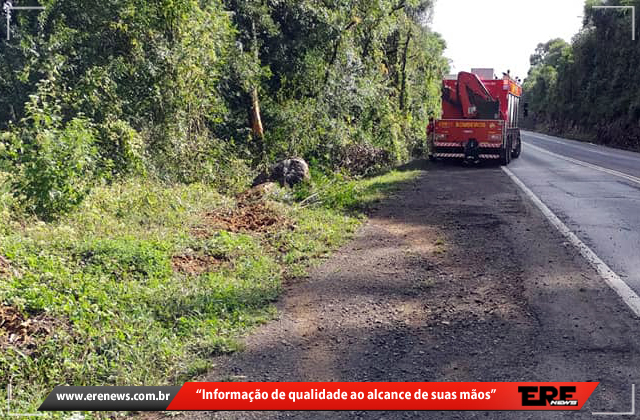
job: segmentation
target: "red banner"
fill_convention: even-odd
[[[552,410],[580,410],[599,384],[594,382],[578,383],[471,383],[276,383],[238,383],[234,382],[212,383],[189,383],[184,384],[166,410],[231,411],[239,410],[256,411],[270,410],[323,411],[345,410],[372,411],[407,410],[463,411]]]

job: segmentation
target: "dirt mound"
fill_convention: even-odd
[[[211,271],[212,268],[222,265],[225,261],[212,256],[187,255],[173,256],[171,261],[172,267],[175,272],[191,275],[199,275]]]
[[[213,212],[206,214],[204,218],[205,224],[194,229],[193,232],[194,236],[203,237],[210,236],[217,231],[223,230],[234,233],[263,233],[271,231],[279,227],[286,226],[292,226],[290,221],[271,206],[265,202],[250,203],[240,202],[237,207],[231,210]]]
[[[23,351],[28,350],[34,350],[38,344],[42,342],[53,334],[54,330],[62,324],[60,321],[52,317],[42,314],[27,319],[17,308],[10,306],[0,305],[0,349],[6,349],[10,347],[19,348]]]
[[[272,182],[268,182],[256,186],[249,189],[237,195],[237,199],[240,204],[246,206],[248,203],[261,201],[265,199],[277,189],[278,185]]]

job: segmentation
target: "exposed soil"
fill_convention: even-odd
[[[7,259],[1,255],[0,256],[0,278],[12,276],[14,273],[14,271],[11,264],[8,259]]]
[[[5,350],[10,347],[17,348],[24,352],[28,353],[36,349],[38,345],[49,337],[53,335],[55,329],[61,327],[61,322],[52,317],[42,314],[32,317],[26,317],[17,309],[11,306],[0,305],[0,350]]]
[[[171,262],[173,270],[180,273],[192,275],[199,275],[208,272],[224,263],[225,261],[212,256],[189,255],[173,256]]]
[[[215,381],[238,377],[245,381],[596,381],[602,382],[582,413],[562,413],[388,412],[217,412],[183,413],[185,418],[247,419],[258,418],[369,418],[374,419],[429,418],[592,418],[591,411],[628,411],[630,386],[640,380],[640,326],[628,309],[576,252],[562,238],[497,167],[426,166],[424,175],[384,203],[357,235],[356,239],[311,273],[310,277],[289,285],[279,305],[279,319],[262,327],[246,339],[244,352],[212,359],[211,372],[198,380]],[[222,221],[239,229],[244,226],[230,216]]]
[[[209,237],[221,230],[236,233],[262,233],[271,231],[284,225],[291,225],[291,222],[267,201],[251,202],[240,201],[236,207],[230,210],[222,210],[206,214],[204,218],[204,223],[192,230],[192,234],[197,237]]]
[[[239,207],[244,207],[248,203],[260,201],[266,198],[275,191],[278,187],[277,183],[271,182],[267,182],[262,184],[255,186],[237,195],[236,197]]]

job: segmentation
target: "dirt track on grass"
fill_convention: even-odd
[[[244,381],[601,381],[602,383],[581,414],[577,413],[373,412],[217,412],[183,413],[185,418],[251,419],[256,418],[388,418],[592,418],[590,411],[629,411],[631,383],[640,383],[640,338],[638,321],[589,266],[544,219],[497,167],[468,168],[459,166],[422,164],[425,174],[385,201],[352,241],[304,279],[288,286],[279,306],[279,317],[245,339],[246,350],[235,355],[213,359],[211,373],[198,380],[215,381],[236,377]]]

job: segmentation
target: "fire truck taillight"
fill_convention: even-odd
[[[440,133],[436,133],[435,138],[436,141],[443,140],[447,139],[446,138],[446,134]]]
[[[492,134],[489,136],[489,140],[492,141],[501,141],[502,139],[502,135],[500,134]]]

